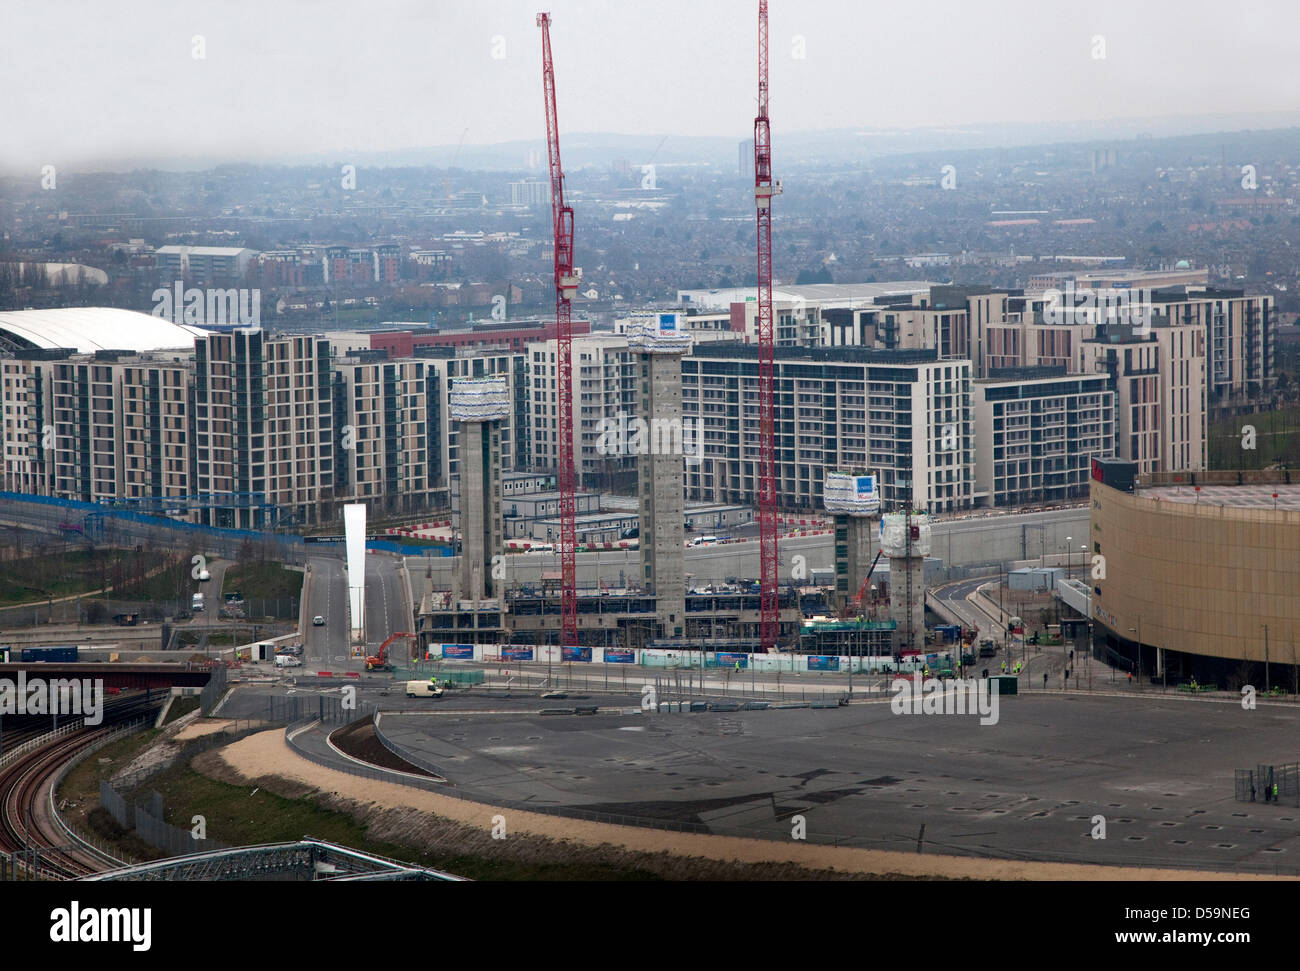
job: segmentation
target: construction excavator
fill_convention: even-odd
[[[375,655],[365,657],[365,668],[367,672],[378,671],[385,672],[393,672],[394,666],[388,661],[388,649],[393,642],[400,638],[417,638],[416,634],[408,632],[399,632],[393,634],[382,643]]]
[[[857,609],[861,609],[863,597],[866,591],[871,578],[884,550],[878,550],[869,570],[854,598],[851,605]]]

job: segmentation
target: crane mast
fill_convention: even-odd
[[[774,343],[772,297],[771,198],[782,191],[780,183],[772,180],[768,102],[768,0],[759,0],[758,37],[758,113],[754,122],[754,166],[757,227],[758,347],[759,447],[759,483],[761,646],[764,653],[777,650],[779,623],[778,596],[778,555],[776,509],[774,403]]]
[[[557,381],[558,401],[558,478],[561,526],[559,546],[562,576],[562,647],[577,646],[575,491],[571,341],[572,337],[571,302],[579,283],[573,264],[573,210],[564,201],[563,183],[564,179],[560,156],[553,66],[549,30],[551,19],[549,13],[538,13],[536,21],[542,32],[543,80],[554,235],[554,275],[556,294]]]

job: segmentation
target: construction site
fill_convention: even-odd
[[[638,389],[638,414],[619,418],[654,433],[621,445],[636,460],[636,573],[600,578],[596,587],[578,588],[572,302],[583,276],[575,261],[575,212],[566,201],[549,14],[539,14],[553,235],[556,336],[558,538],[553,547],[559,570],[543,571],[538,582],[523,583],[511,575],[515,562],[542,554],[509,552],[502,514],[501,422],[510,413],[506,383],[498,378],[459,378],[453,383],[450,409],[460,440],[459,555],[449,587],[412,575],[423,651],[439,643],[558,645],[565,651],[598,648],[710,649],[750,654],[815,653],[828,643],[839,653],[902,659],[926,650],[924,566],[932,542],[927,515],[906,502],[897,509],[882,509],[878,472],[867,469],[825,471],[825,512],[834,520],[834,564],[830,583],[818,589],[805,556],[781,557],[778,533],[780,507],[775,473],[774,330],[772,294],[772,204],[783,188],[773,176],[769,110],[767,10],[759,4],[757,114],[753,121],[753,165],[756,238],[758,395],[741,408],[737,424],[758,455],[756,508],[758,576],[728,577],[725,582],[692,585],[686,569],[685,437],[682,432],[682,358],[693,346],[684,309],[633,313],[627,335]]]

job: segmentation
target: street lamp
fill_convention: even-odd
[[[1129,628],[1128,631],[1137,634],[1137,662],[1136,666],[1138,679],[1138,684],[1140,689],[1140,674],[1141,644],[1142,644],[1140,631],[1141,623],[1141,617],[1139,613],[1136,628]]]
[[[1067,578],[1069,577],[1072,564],[1071,553],[1072,555],[1072,537],[1067,535],[1067,565],[1066,563],[1067,571]]]

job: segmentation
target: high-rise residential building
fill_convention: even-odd
[[[203,335],[195,340],[193,372],[194,414],[194,494],[233,494],[244,498],[248,504],[216,505],[198,511],[201,523],[259,529],[270,524],[263,503],[278,507],[281,518],[290,517],[297,522],[316,522],[334,498],[334,435],[330,345],[326,337],[291,336],[270,338],[259,328],[238,328],[229,333]]]
[[[635,472],[635,462],[632,456],[610,454],[601,447],[602,434],[621,421],[625,422],[637,414],[637,366],[631,357],[627,335],[591,334],[573,337],[571,345],[574,413],[573,421],[575,473],[581,486],[598,486],[608,482],[610,476]],[[558,419],[557,344],[553,339],[526,345],[529,389],[531,464],[536,469],[556,469],[558,460]]]
[[[1099,329],[1098,336],[1084,343],[1091,371],[1107,375],[1116,396],[1117,422],[1117,458],[1137,463],[1140,473],[1201,471],[1207,467],[1207,343],[1204,325],[1179,318],[1158,318],[1153,325],[1141,329],[1115,323]]]
[[[1151,298],[1157,321],[1164,317],[1172,325],[1196,325],[1205,329],[1208,354],[1206,388],[1211,403],[1242,402],[1267,389],[1275,380],[1274,362],[1276,327],[1272,296],[1247,296],[1243,290],[1186,287],[1153,291]]]
[[[509,183],[511,205],[524,207],[549,205],[550,199],[550,188],[547,182],[539,180],[524,180]]]
[[[416,512],[428,507],[437,482],[430,477],[429,442],[428,363],[411,359],[389,360],[382,353],[369,351],[333,360],[333,411],[337,419],[337,433],[332,441],[335,466],[334,486],[336,499],[341,502],[363,502],[385,512]]]
[[[974,417],[976,495],[982,504],[998,507],[1050,503],[1087,496],[1092,459],[1113,457],[1116,447],[1116,397],[1107,375],[1068,375],[1062,366],[1007,369],[972,384],[972,406]]]
[[[864,468],[880,471],[881,502],[886,509],[912,504],[935,512],[966,508],[975,502],[969,361],[939,359],[933,350],[885,351],[847,347],[812,349],[777,349],[774,366],[777,496],[784,507],[822,509],[823,469]],[[703,422],[703,454],[685,472],[687,499],[711,502],[757,502],[759,428],[757,347],[743,344],[705,343],[683,359],[683,421]]]

